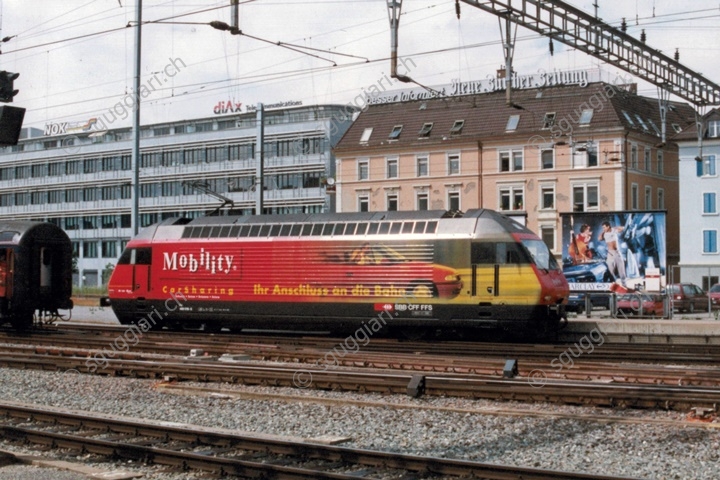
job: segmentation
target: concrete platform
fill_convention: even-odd
[[[570,314],[568,327],[560,333],[559,340],[574,342],[598,328],[603,334],[606,341],[616,343],[700,344],[720,344],[720,321],[712,314],[705,312],[690,314],[675,314],[672,319],[654,319],[614,318],[610,315],[608,310],[594,310],[589,318],[585,313],[581,315]],[[57,322],[72,324],[114,325],[121,327],[110,307],[88,306],[79,305],[74,308],[71,319],[67,322]]]
[[[677,315],[671,319],[650,319],[614,318],[609,315],[594,315],[589,318],[584,315],[569,318],[568,327],[562,331],[559,340],[574,341],[596,329],[602,333],[606,341],[616,343],[688,344],[705,344],[720,345],[720,322],[706,312],[692,315]]]

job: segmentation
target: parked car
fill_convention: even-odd
[[[563,267],[563,273],[569,283],[604,283],[611,282],[613,278],[608,269],[607,264],[603,261],[596,261],[574,265],[568,262],[565,263]]]
[[[618,314],[631,315],[656,316],[664,316],[664,296],[657,294],[637,293],[623,294],[617,298],[617,310]]]
[[[692,313],[697,310],[708,311],[708,294],[695,284],[687,283],[682,283],[678,284],[671,284],[667,286],[667,292],[671,299],[673,308],[681,312],[685,312]]]
[[[571,292],[569,296],[568,303],[566,306],[566,311],[572,312],[576,312],[579,314],[585,313],[587,292]],[[609,309],[611,293],[590,293],[590,308],[592,309],[598,307],[606,309]]]
[[[715,309],[720,309],[720,283],[719,283],[712,286],[709,291],[709,295],[711,300],[712,308]]]

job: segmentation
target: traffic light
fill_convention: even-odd
[[[20,135],[26,109],[9,106],[0,106],[0,146],[17,145],[18,140]]]
[[[15,90],[13,84],[15,79],[19,78],[19,73],[15,73],[4,71],[0,71],[0,102],[8,103],[13,101],[13,97],[19,92],[19,90]]]

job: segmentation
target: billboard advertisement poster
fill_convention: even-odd
[[[563,271],[570,285],[571,290],[588,291],[614,291],[616,285],[631,289],[647,290],[657,282],[647,282],[646,278],[666,275],[666,213],[658,211],[622,211],[620,212],[586,212],[561,214],[562,228],[562,257]]]

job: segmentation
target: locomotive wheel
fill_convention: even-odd
[[[204,323],[203,327],[203,331],[210,333],[217,333],[221,332],[223,326],[216,323]]]
[[[427,328],[419,327],[405,327],[400,329],[400,336],[408,340],[413,341],[418,341],[426,339],[430,337],[431,330]]]

